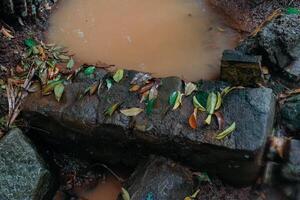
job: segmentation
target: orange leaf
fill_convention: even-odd
[[[197,127],[197,109],[195,108],[193,113],[192,114],[189,118],[189,124],[192,129],[196,129]]]

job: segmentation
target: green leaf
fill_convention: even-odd
[[[215,93],[211,92],[212,93],[209,93],[207,100],[206,110],[208,114],[208,116],[205,121],[205,123],[209,125],[211,122],[212,118],[212,114],[214,113],[217,102],[217,95]]]
[[[155,106],[156,99],[150,99],[152,100],[147,100],[146,103],[146,114],[149,115],[153,112],[154,104]]]
[[[132,108],[120,110],[120,112],[126,116],[131,117],[136,116],[142,112],[143,112],[143,109],[139,108],[134,108],[136,107]]]
[[[72,69],[75,63],[73,58],[70,58],[70,59],[67,64],[67,69]]]
[[[209,94],[209,93],[202,91],[198,91],[198,94],[197,92],[196,97],[198,101],[201,105],[206,106],[207,105],[207,101]]]
[[[129,194],[127,190],[126,189],[122,187],[121,190],[121,195],[123,199],[124,200],[130,200],[131,199]]]
[[[216,138],[216,139],[221,140],[226,137],[230,135],[234,130],[235,132],[236,127],[236,123],[235,122],[230,125],[232,126],[230,126],[225,130],[217,135]]]
[[[215,93],[211,92],[212,93],[209,93],[207,100],[206,111],[207,109],[208,114],[213,114],[217,103],[217,95]]]
[[[113,84],[113,81],[109,78],[107,79],[106,80],[106,85],[108,90],[110,90]]]
[[[288,7],[286,10],[286,14],[291,15],[295,15],[293,14],[300,15],[300,9],[293,7]]]
[[[217,92],[217,102],[215,108],[215,110],[217,110],[221,107],[222,103],[222,96],[220,92]]]
[[[120,69],[116,71],[113,77],[113,79],[115,82],[119,82],[123,79],[124,71],[123,69]]]
[[[54,92],[56,100],[59,102],[61,98],[64,91],[64,85],[61,83],[57,84],[54,88]]]
[[[51,94],[54,89],[56,86],[57,85],[63,83],[63,80],[56,80],[58,81],[54,81],[48,84],[47,86],[43,88],[42,93],[43,95],[47,95]]]
[[[169,105],[173,107],[174,107],[177,97],[180,92],[176,91],[175,91],[170,95],[169,100]]]
[[[95,71],[96,67],[95,69],[95,66],[91,66],[87,67],[84,71],[84,74],[87,76],[92,75]]]
[[[32,38],[28,38],[30,39],[26,39],[24,42],[24,43],[27,47],[32,48],[34,47],[39,43],[35,42],[37,41]]]
[[[195,95],[193,98],[193,103],[194,107],[198,109],[203,112],[207,111],[206,110],[205,107],[201,105],[199,101],[197,99]]]
[[[182,93],[178,91],[178,93],[175,103],[173,107],[173,110],[175,110],[182,104],[182,100],[183,94]]]
[[[118,109],[121,104],[122,103],[118,103],[114,104],[107,109],[104,113],[105,116],[112,116],[114,112]]]

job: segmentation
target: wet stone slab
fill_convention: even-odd
[[[247,88],[234,90],[225,97],[221,111],[224,115],[226,127],[236,121],[237,128],[231,136],[221,140],[216,140],[215,137],[218,132],[217,123],[215,119],[210,126],[202,126],[200,120],[205,118],[205,114],[200,114],[198,123],[200,126],[194,130],[189,127],[188,119],[193,111],[192,96],[183,98],[183,107],[174,111],[168,107],[168,100],[171,93],[178,90],[183,90],[183,83],[179,78],[173,77],[161,79],[162,85],[158,90],[158,99],[151,115],[144,113],[134,117],[128,117],[117,111],[110,117],[103,116],[105,111],[111,104],[123,102],[120,108],[144,107],[144,104],[139,103],[140,99],[139,94],[129,92],[130,83],[136,72],[126,70],[124,79],[119,83],[114,85],[108,92],[106,88],[98,90],[97,95],[91,96],[87,95],[79,101],[76,96],[88,86],[89,79],[75,80],[75,83],[66,86],[64,95],[60,103],[56,103],[54,96],[43,97],[38,93],[29,96],[24,106],[23,114],[30,124],[33,130],[37,130],[34,137],[38,137],[46,142],[64,150],[75,152],[82,156],[112,163],[122,162],[129,165],[136,164],[140,158],[150,154],[159,154],[172,158],[197,169],[204,169],[213,173],[217,172],[223,178],[234,183],[248,183],[255,180],[261,165],[262,152],[268,136],[271,132],[273,124],[275,101],[272,90],[265,88]],[[216,81],[205,81],[200,84],[200,89],[204,91],[214,91],[224,88],[229,84]],[[92,79],[100,75],[95,75]]]
[[[0,140],[0,199],[3,200],[11,199],[18,200],[37,200],[44,199],[48,195],[51,188],[52,179],[50,173],[46,167],[43,160],[38,154],[34,146],[24,134],[18,129],[14,129],[9,132],[5,137]]]
[[[193,193],[193,188],[194,184],[193,181],[192,172],[186,168],[168,159],[163,157],[159,157],[151,156],[147,161],[140,164],[130,177],[128,181],[125,183],[125,187],[131,196],[131,200],[150,199],[168,200],[173,199],[183,199]],[[120,200],[123,198],[118,198]]]

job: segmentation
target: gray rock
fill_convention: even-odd
[[[9,132],[5,137],[0,140],[0,199],[3,200],[13,199],[14,200],[40,200],[45,198],[51,188],[51,181],[52,181],[50,173],[45,166],[43,161],[32,144],[26,136],[18,129],[14,129]]]
[[[300,159],[299,155],[300,149],[300,140],[298,140],[292,139],[290,142],[289,153],[288,158],[288,162],[285,164],[284,164],[282,168],[282,172],[281,172],[283,177],[290,181],[300,181]]]
[[[156,157],[152,156],[148,161],[141,164],[138,167],[133,173],[129,179],[125,184],[125,187],[128,191],[131,197],[131,200],[136,200],[147,199],[172,200],[179,199],[183,199],[193,193],[193,183],[192,172],[180,165],[172,161],[162,157]]]
[[[162,85],[159,89],[157,102],[151,115],[144,113],[134,117],[127,117],[116,111],[112,117],[103,116],[104,111],[114,103],[124,102],[120,108],[145,107],[139,103],[139,95],[128,91],[130,83],[136,72],[126,70],[125,77],[119,84],[115,84],[108,92],[106,88],[99,90],[97,96],[87,96],[80,100],[76,100],[76,93],[83,91],[87,85],[86,80],[80,81],[67,86],[61,102],[57,103],[53,96],[43,98],[37,93],[29,96],[24,105],[23,114],[33,129],[39,130],[34,137],[38,137],[46,142],[64,150],[75,152],[82,156],[114,163],[122,162],[129,165],[136,163],[141,157],[154,153],[166,156],[185,163],[197,169],[204,168],[211,172],[217,171],[226,180],[237,183],[248,183],[255,180],[261,167],[262,152],[268,136],[271,132],[273,123],[275,104],[275,100],[271,90],[266,88],[246,89],[238,89],[233,91],[226,96],[221,111],[224,115],[226,127],[236,121],[237,129],[231,136],[221,140],[216,140],[215,137],[218,131],[216,119],[211,126],[202,126],[200,120],[205,118],[205,113],[200,114],[198,123],[200,127],[194,130],[189,127],[188,119],[193,111],[192,96],[183,98],[183,106],[175,111],[171,110],[168,104],[168,99],[171,93],[178,90],[182,90],[183,85],[180,79],[173,77],[162,79]],[[215,81],[202,81],[200,89],[206,91],[216,91],[229,86],[223,82]]]
[[[286,128],[290,130],[292,132],[296,132],[300,130],[300,95],[298,95],[288,98],[284,104],[281,109],[282,122]]]
[[[299,64],[300,54],[300,15],[284,15],[280,17],[275,19],[264,27],[254,38],[250,38],[245,40],[237,49],[249,54],[261,54],[263,57],[263,62],[274,70],[282,72],[284,76],[290,80],[298,81],[300,78],[300,68]]]

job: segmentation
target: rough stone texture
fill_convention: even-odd
[[[226,50],[223,52],[223,56],[221,62],[221,80],[231,83],[233,85],[251,86],[255,85],[259,83],[263,83],[264,79],[261,66],[261,56],[252,56],[246,55],[238,51],[230,50]]]
[[[217,133],[217,124],[215,119],[211,126],[201,126],[195,130],[191,129],[188,124],[188,119],[193,110],[192,96],[183,99],[183,106],[173,112],[168,105],[168,98],[172,92],[182,89],[183,85],[180,79],[173,77],[166,78],[162,80],[163,85],[159,88],[157,103],[151,115],[141,114],[135,117],[127,117],[118,112],[111,117],[104,117],[103,112],[111,105],[118,102],[123,102],[122,108],[141,106],[145,106],[139,103],[139,95],[128,91],[130,82],[136,72],[126,70],[125,77],[119,84],[115,84],[108,92],[105,87],[98,91],[97,96],[87,96],[80,100],[76,100],[76,96],[88,86],[87,80],[76,80],[74,84],[66,86],[64,95],[60,103],[55,102],[55,98],[52,96],[41,98],[41,94],[37,93],[30,96],[25,103],[23,114],[30,124],[32,128],[39,131],[32,137],[39,137],[45,141],[65,150],[77,151],[80,155],[112,163],[123,162],[127,164],[136,163],[140,157],[154,153],[167,156],[185,163],[197,169],[204,169],[211,172],[216,172],[225,179],[234,183],[248,183],[255,180],[260,168],[262,152],[268,136],[271,132],[273,123],[275,102],[272,90],[264,88],[234,90],[224,98],[224,105],[221,110],[224,114],[226,127],[235,121],[238,127],[231,136],[219,141],[214,138]],[[206,91],[214,91],[227,86],[222,82],[204,81],[199,89]],[[200,125],[206,115],[200,114],[198,124]]]
[[[290,130],[291,132],[295,132],[300,131],[300,95],[296,95],[287,99],[283,106],[282,105],[281,112],[282,122],[286,128]]]
[[[300,67],[299,63],[300,55],[300,15],[284,15],[276,19],[275,19],[264,27],[254,38],[249,38],[244,41],[237,49],[245,53],[250,54],[259,54],[263,56],[263,63],[274,70],[277,71],[283,72],[282,76],[283,75],[290,80],[298,81],[300,77]]]
[[[51,188],[51,177],[50,173],[45,166],[43,161],[27,137],[18,129],[14,129],[9,132],[4,138],[0,140],[0,199],[3,200],[13,199],[14,200],[41,200],[45,198]]]
[[[288,162],[285,164],[284,165],[282,169],[282,176],[288,180],[291,181],[300,181],[300,159],[299,155],[300,149],[300,140],[298,140],[292,139],[290,142],[289,154],[288,158]]]
[[[152,199],[166,200],[177,199],[183,199],[193,193],[193,183],[192,172],[180,165],[170,160],[163,157],[157,157],[151,156],[147,162],[144,162],[138,166],[129,179],[125,184],[125,187],[131,196],[131,200],[136,200],[147,199],[147,195],[148,196],[152,196]]]
[[[269,16],[277,9],[281,8],[282,10],[288,6],[293,7],[300,7],[300,1],[280,0],[223,0],[209,0],[210,3],[218,8],[223,12],[229,16],[235,23],[231,23],[230,25],[239,30],[251,33],[259,25]]]

